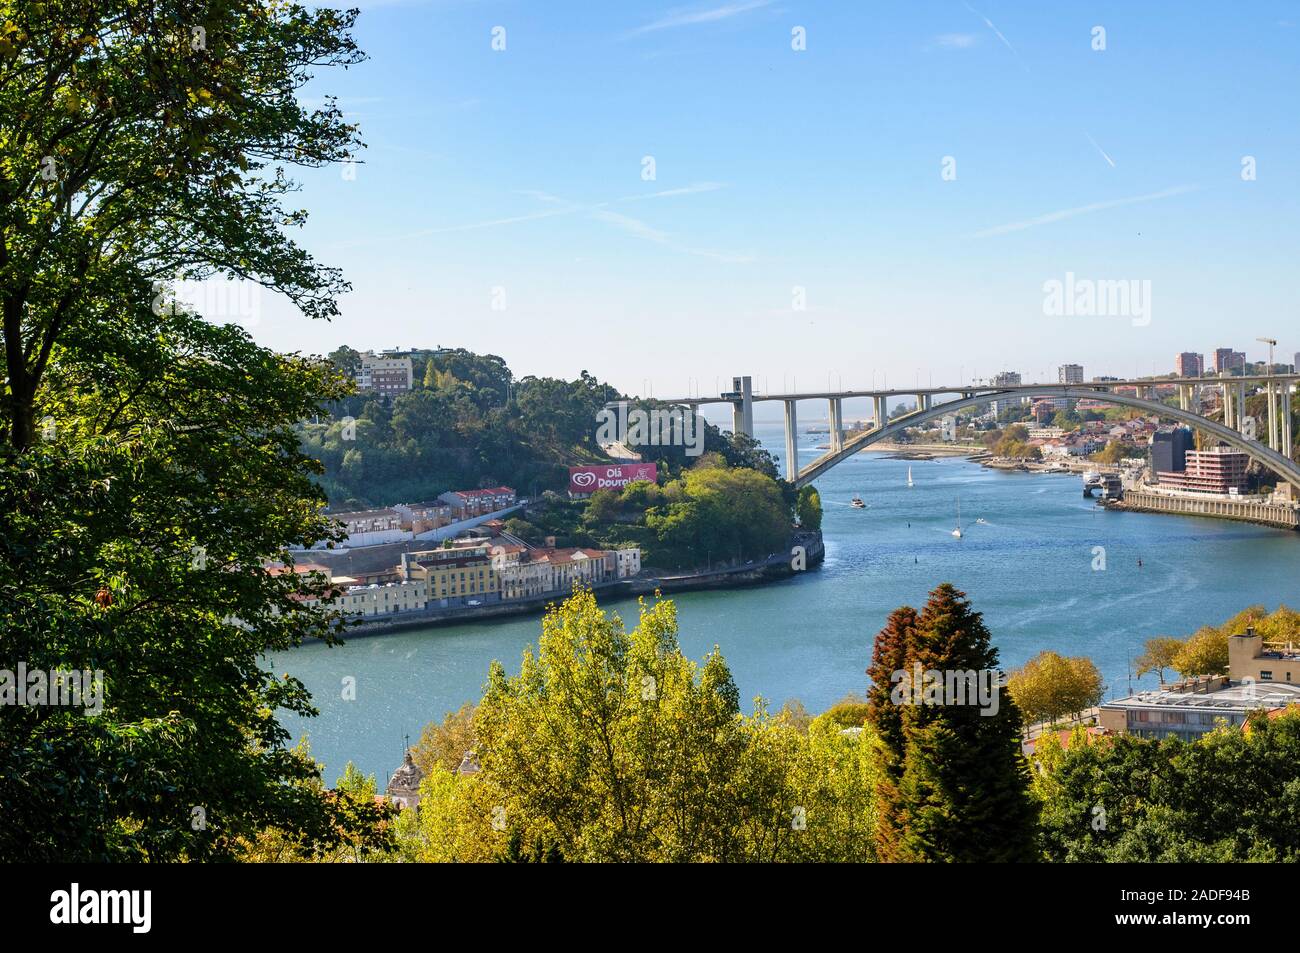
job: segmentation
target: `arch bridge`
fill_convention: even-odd
[[[866,447],[899,436],[904,429],[984,404],[1024,403],[1029,398],[1092,400],[1131,408],[1177,421],[1203,432],[1244,453],[1300,491],[1300,468],[1291,457],[1294,436],[1291,394],[1300,384],[1300,374],[1229,377],[1185,378],[1167,380],[1097,381],[1082,384],[966,385],[955,388],[753,394],[750,377],[733,377],[733,389],[716,397],[691,397],[664,401],[671,404],[698,407],[705,404],[730,403],[733,408],[733,431],[753,436],[753,403],[780,400],[785,410],[785,478],[799,486],[806,485]],[[830,442],[829,450],[803,467],[797,465],[797,406],[800,401],[827,400]],[[847,440],[843,424],[843,401],[856,398],[871,398],[874,414],[871,427]],[[1221,392],[1222,422],[1199,413],[1200,397],[1209,387]],[[1265,419],[1260,425],[1245,413],[1248,387],[1266,396]],[[916,410],[890,419],[887,405],[893,397],[916,397]],[[1178,406],[1168,405],[1155,398],[1155,387],[1172,385],[1177,388]]]

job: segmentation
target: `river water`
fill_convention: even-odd
[[[1248,604],[1300,603],[1300,534],[1242,523],[1158,514],[1109,512],[1082,498],[1080,477],[993,471],[959,458],[909,462],[866,451],[839,465],[816,483],[823,501],[826,560],[820,568],[781,582],[751,589],[676,594],[682,649],[697,660],[718,644],[745,700],[761,694],[774,707],[794,698],[816,713],[850,692],[863,693],[872,640],[890,611],[903,603],[920,607],[930,589],[946,580],[961,588],[984,615],[1006,668],[1017,666],[1044,648],[1092,658],[1104,674],[1107,698],[1156,681],[1129,679],[1130,662],[1147,638],[1159,634],[1187,635],[1203,624],[1218,624]],[[314,695],[321,717],[284,719],[295,738],[306,734],[331,783],[350,759],[382,783],[401,761],[405,734],[414,741],[423,725],[478,697],[493,658],[517,673],[521,652],[541,631],[538,617],[518,618],[355,638],[343,647],[306,646],[271,658],[273,670],[299,676]],[[812,460],[826,435],[800,434],[800,460]],[[758,436],[772,449],[783,447],[780,427],[758,426]],[[634,625],[637,604],[626,600],[608,605]],[[343,681],[355,678],[355,700],[343,700]],[[964,537],[953,538],[958,498]],[[869,506],[861,511],[847,505],[856,492]],[[910,465],[916,486],[905,485]]]

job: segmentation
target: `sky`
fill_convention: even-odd
[[[1300,350],[1300,103],[1300,2],[1039,3],[1028,0],[876,0],[848,3],[742,0],[595,3],[564,0],[361,0],[356,37],[369,60],[316,78],[303,98],[334,94],[367,143],[360,165],[302,172],[296,204],[312,213],[297,239],[320,261],[341,267],[352,286],[333,322],[307,320],[282,301],[264,300],[251,330],[257,341],[280,350],[323,354],[335,348],[460,347],[503,356],[517,375],[575,377],[584,369],[632,394],[665,397],[714,392],[734,374],[752,374],[757,390],[956,384],[1015,369],[1028,381],[1055,380],[1060,363],[1082,363],[1088,376],[1170,373],[1176,353],[1230,346],[1262,360],[1261,336],[1277,337],[1282,361]],[[1052,305],[1052,281],[1072,290],[1119,281],[1130,295]]]

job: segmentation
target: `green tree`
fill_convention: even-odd
[[[1165,671],[1174,668],[1174,661],[1184,645],[1183,640],[1170,636],[1157,636],[1145,642],[1144,651],[1135,661],[1135,672],[1139,678],[1150,672],[1156,672],[1161,686],[1165,681]]]
[[[1103,693],[1102,678],[1094,663],[1086,657],[1068,658],[1045,649],[1009,676],[1007,688],[1023,716],[1031,722],[1041,721],[1054,722],[1068,714],[1076,714],[1099,703]]]
[[[909,660],[912,656],[917,617],[914,608],[903,606],[891,612],[884,627],[875,637],[871,662],[867,670],[870,685],[867,699],[866,718],[874,733],[879,763],[876,782],[877,820],[875,835],[876,853],[883,862],[899,860],[901,798],[899,790],[905,765],[906,753],[902,708],[891,696],[900,676],[908,673]]]
[[[198,8],[188,2],[55,1],[4,5],[5,34],[0,54],[0,131],[6,159],[0,171],[0,312],[6,372],[0,406],[0,665],[101,670],[103,711],[95,718],[67,707],[9,708],[0,723],[0,857],[34,860],[164,860],[233,857],[260,832],[276,828],[304,846],[336,843],[340,827],[369,823],[311,788],[319,768],[303,752],[287,750],[278,712],[314,713],[302,684],[262,669],[265,655],[336,631],[327,608],[295,597],[325,594],[321,578],[268,574],[262,564],[295,546],[333,537],[314,478],[320,468],[301,452],[293,423],[322,413],[322,401],[343,397],[348,387],[330,364],[259,349],[237,325],[210,323],[176,305],[165,284],[181,270],[190,278],[238,276],[285,295],[309,316],[329,316],[344,283],[336,270],[317,265],[289,236],[304,214],[283,204],[295,186],[283,169],[337,163],[359,145],[336,106],[308,109],[297,95],[314,70],[357,62],[349,13],[233,0]]]
[[[971,703],[913,704],[903,706],[904,765],[899,790],[899,859],[909,861],[1005,861],[1033,859],[1036,804],[1030,799],[1028,769],[1020,751],[1021,715],[1005,686],[997,684],[997,713],[990,714]],[[946,582],[933,590],[915,625],[910,663],[922,671],[996,673],[998,656],[980,614],[972,609],[962,593]]]
[[[1204,675],[1227,674],[1229,657],[1227,635],[1222,631],[1211,626],[1206,626],[1194,633],[1179,649],[1172,661],[1173,668],[1181,675],[1186,678]]]
[[[822,507],[820,497],[816,488],[811,486],[801,487],[798,493],[797,512],[801,528],[811,531],[819,531],[821,527],[822,515]]]

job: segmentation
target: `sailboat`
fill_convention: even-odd
[[[957,527],[952,531],[951,535],[956,538],[962,538],[963,534],[960,522],[960,498],[958,495],[957,500]]]
[[[910,488],[914,487],[914,483],[912,473],[912,469],[909,465],[908,471],[907,482],[907,486]]]

